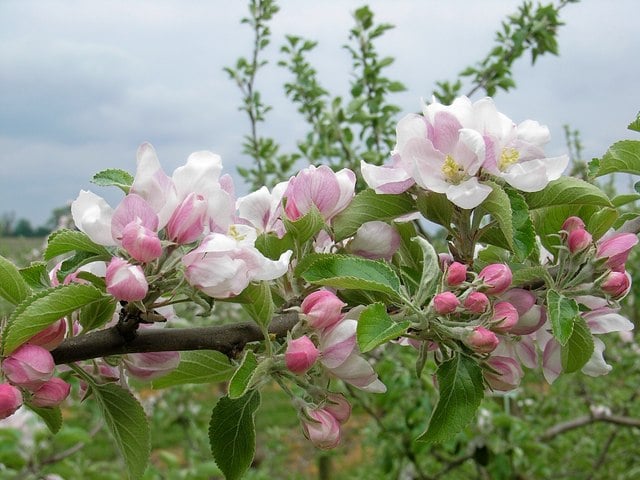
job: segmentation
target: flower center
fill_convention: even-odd
[[[247,234],[243,234],[237,229],[236,225],[231,225],[228,230],[228,236],[232,237],[233,238],[237,241],[239,242],[245,239]]]
[[[519,160],[519,152],[514,148],[503,148],[498,164],[499,170],[504,171]]]
[[[443,165],[441,169],[442,173],[448,181],[454,184],[460,183],[464,178],[464,170],[462,166],[456,163],[453,157],[449,155],[446,155]]]

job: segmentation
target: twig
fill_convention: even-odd
[[[550,440],[561,434],[593,423],[600,422],[612,423],[617,425],[635,428],[640,428],[640,419],[618,415],[613,415],[604,413],[600,414],[595,414],[578,417],[569,421],[558,424],[548,429],[540,438],[542,440]]]

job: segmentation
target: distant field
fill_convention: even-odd
[[[33,260],[40,255],[34,252],[40,252],[41,251],[45,241],[44,237],[31,238],[17,237],[0,237],[0,255],[11,260],[16,263],[19,267],[23,267],[27,265]]]

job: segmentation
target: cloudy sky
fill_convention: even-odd
[[[37,225],[46,221],[52,209],[74,199],[80,189],[90,188],[114,202],[118,195],[88,183],[94,172],[113,167],[135,171],[135,149],[143,140],[153,143],[167,173],[183,163],[192,151],[209,149],[222,155],[226,171],[233,172],[236,165],[247,165],[248,159],[241,154],[242,136],[247,132],[248,122],[237,109],[241,96],[222,69],[251,51],[251,31],[238,22],[246,13],[246,2],[178,0],[101,1],[61,0],[0,0],[0,214],[12,211]],[[514,72],[519,89],[496,97],[498,108],[517,122],[530,118],[550,126],[553,139],[547,151],[551,156],[564,152],[563,124],[581,130],[586,157],[600,156],[613,141],[634,136],[625,129],[640,108],[640,14],[638,0],[585,0],[562,10],[566,25],[559,30],[560,57],[542,57],[533,69],[527,59],[518,61]],[[486,55],[502,17],[517,10],[518,0],[373,0],[368,2],[378,20],[396,25],[379,43],[379,52],[397,57],[387,75],[404,83],[409,89],[393,99],[407,112],[419,110],[421,97],[429,97],[436,80],[453,79],[457,72]],[[313,58],[324,86],[335,93],[346,93],[349,79],[349,54],[341,48],[352,24],[351,13],[365,2],[348,0],[281,0],[281,10],[272,23],[273,43],[268,52],[273,62],[259,75],[258,88],[267,102],[275,106],[263,131],[291,150],[297,135],[305,131],[300,118],[281,92],[287,73],[275,65],[285,33],[302,35],[320,42]]]

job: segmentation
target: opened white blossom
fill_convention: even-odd
[[[185,277],[189,283],[213,298],[227,298],[238,294],[248,286],[250,282],[255,281],[276,279],[286,273],[292,252],[286,250],[276,262],[266,257],[255,248],[256,232],[254,228],[244,225],[232,225],[229,230],[229,234],[212,233],[203,239],[199,247],[184,256],[181,261],[185,267]]]
[[[236,205],[238,212],[237,216],[240,223],[245,223],[254,227],[258,233],[276,233],[277,237],[282,237],[285,233],[282,221],[282,201],[283,195],[288,186],[288,182],[280,182],[270,192],[268,188],[264,186],[257,190],[245,196],[238,198]]]

